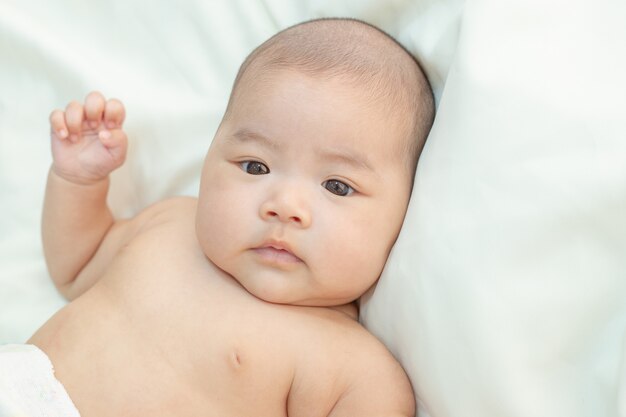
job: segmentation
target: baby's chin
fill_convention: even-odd
[[[324,308],[338,308],[355,302],[355,298],[308,298],[302,297],[302,294],[291,293],[288,291],[273,291],[263,288],[259,289],[257,286],[251,287],[250,286],[246,287],[242,282],[237,281],[236,277],[233,277],[246,291],[259,300],[269,303],[279,305],[285,305],[301,307]]]
[[[364,293],[346,294],[344,290],[341,294],[330,291],[322,294],[307,285],[294,285],[294,281],[302,281],[311,277],[293,276],[277,278],[272,272],[264,276],[263,269],[255,270],[232,268],[233,264],[239,264],[235,262],[227,262],[218,257],[212,257],[210,252],[202,251],[205,258],[218,273],[231,280],[252,296],[261,301],[273,304],[310,307],[336,308],[354,304]],[[291,270],[288,274],[295,272]]]

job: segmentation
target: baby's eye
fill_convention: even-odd
[[[268,167],[264,164],[260,162],[256,161],[244,161],[240,163],[241,168],[249,174],[254,175],[262,175],[267,174],[270,172]]]
[[[336,180],[328,180],[322,183],[322,184],[328,191],[339,196],[346,196],[351,194],[355,191],[353,188],[343,182]]]

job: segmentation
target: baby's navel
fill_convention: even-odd
[[[240,370],[242,366],[242,360],[240,352],[236,349],[233,349],[230,354],[230,360],[231,364],[235,370]]]

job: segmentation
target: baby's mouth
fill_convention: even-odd
[[[267,244],[252,250],[264,261],[273,264],[294,264],[303,262],[300,258],[295,255],[287,248],[277,244]]]

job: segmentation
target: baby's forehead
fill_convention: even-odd
[[[269,108],[275,97],[283,98],[287,95],[292,96],[288,109],[284,109],[286,118],[300,108],[307,108],[312,119],[321,117],[319,123],[323,126],[337,121],[349,136],[351,132],[360,133],[374,122],[389,134],[404,129],[406,122],[411,120],[413,115],[409,105],[391,92],[377,90],[385,87],[375,83],[369,83],[350,74],[311,74],[298,69],[266,68],[242,81],[240,92],[236,100],[243,104],[242,109],[236,113],[247,118],[246,112],[258,113],[258,108]],[[391,142],[381,136],[381,146],[384,147]],[[256,103],[257,109],[250,108],[247,103]]]
[[[361,88],[373,99],[386,102],[387,106],[397,106],[410,100],[422,86],[423,75],[416,61],[403,46],[381,30],[364,22],[348,19],[320,19],[299,24],[286,29],[273,36],[253,51],[246,59],[242,65],[235,81],[234,90],[243,79],[255,78],[274,71],[288,69],[301,72],[310,76],[322,79],[332,77],[342,78],[357,88]]]
[[[387,87],[358,78],[351,74],[330,74],[318,73],[314,74],[303,72],[298,69],[268,68],[249,77],[242,85],[239,99],[243,102],[255,101],[261,107],[266,107],[270,96],[286,91],[294,92],[296,100],[290,105],[309,108],[311,117],[326,115],[328,119],[319,120],[321,124],[328,124],[333,120],[339,120],[344,133],[348,136],[363,134],[375,120],[378,126],[385,134],[379,137],[380,150],[398,145],[398,140],[391,140],[400,132],[405,140],[414,118],[414,109],[402,98],[390,91],[379,91]],[[302,90],[315,91],[318,97],[322,97],[318,102],[321,106],[311,108],[310,96],[303,94],[299,96],[301,84],[308,86]],[[285,109],[289,115],[296,108]]]
[[[413,122],[415,111],[413,104],[407,95],[391,82],[359,76],[359,74],[348,72],[337,73],[333,72],[317,72],[305,71],[298,67],[281,67],[264,66],[251,69],[248,75],[240,81],[238,93],[233,95],[233,104],[238,100],[263,100],[269,91],[274,91],[278,86],[288,84],[293,86],[294,77],[290,76],[296,74],[299,79],[306,80],[307,84],[317,85],[319,90],[327,92],[328,96],[340,96],[348,94],[360,109],[360,113],[350,120],[354,128],[358,128],[366,120],[373,118],[379,118],[389,132],[404,128]],[[335,110],[351,115],[345,108],[339,108]],[[324,88],[329,85],[336,86],[336,88]]]

